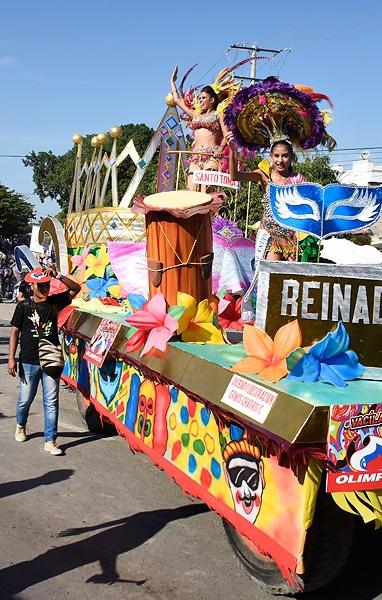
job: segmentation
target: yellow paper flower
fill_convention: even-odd
[[[301,330],[296,319],[278,329],[273,340],[266,332],[254,326],[244,325],[243,339],[244,347],[248,357],[241,360],[233,366],[233,371],[244,374],[257,374],[269,381],[274,382],[278,381],[288,373],[286,358],[292,351],[301,346],[302,340]]]
[[[101,245],[100,249],[97,256],[89,253],[85,260],[86,270],[85,279],[88,279],[91,275],[95,275],[96,277],[103,278],[104,276],[105,270],[110,261],[107,250],[106,245]]]
[[[219,344],[225,342],[221,331],[213,324],[214,312],[210,306],[208,299],[202,300],[197,306],[195,298],[183,292],[178,292],[177,297],[177,305],[185,307],[185,311],[178,321],[178,328],[177,333],[181,335],[182,340],[186,342],[203,342]]]

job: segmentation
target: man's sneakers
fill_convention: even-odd
[[[55,456],[63,455],[63,452],[59,446],[58,448],[56,441],[48,441],[50,442],[45,442],[44,446],[44,450]]]
[[[17,424],[16,427],[15,436],[15,440],[18,442],[25,442],[27,439],[26,431],[26,427]]]
[[[48,441],[50,442],[45,442],[44,446],[44,450],[55,456],[63,455],[63,452],[59,446],[58,448],[56,441]],[[23,426],[16,424],[15,439],[18,442],[25,442],[27,439],[26,430],[26,426]]]

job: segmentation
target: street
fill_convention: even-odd
[[[144,456],[132,453],[125,440],[117,436],[103,437],[86,432],[78,414],[75,394],[62,387],[59,432],[59,443],[66,453],[64,457],[54,457],[43,451],[41,397],[37,398],[33,406],[28,428],[29,437],[26,443],[16,443],[14,439],[17,380],[7,375],[6,368],[9,330],[8,323],[15,305],[0,303],[0,437],[2,464],[0,487],[1,524],[0,600],[11,598],[25,600],[110,599],[153,600],[208,599],[270,600],[271,596],[259,588],[241,568],[229,547],[219,517],[204,505],[183,494],[180,488]],[[323,590],[306,594],[306,600],[353,598],[359,600],[382,599],[382,578],[379,566],[380,547],[375,542],[373,552],[370,547],[362,547],[362,559],[353,559],[340,578]]]

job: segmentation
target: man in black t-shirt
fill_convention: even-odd
[[[76,282],[50,268],[43,270],[39,268],[28,273],[25,277],[31,288],[31,297],[17,304],[11,322],[12,327],[9,346],[8,371],[11,376],[15,376],[17,371],[16,354],[18,344],[20,340],[19,372],[20,380],[20,389],[17,402],[16,415],[17,420],[15,438],[19,442],[26,441],[26,425],[31,405],[37,393],[39,382],[42,381],[42,392],[44,412],[44,428],[45,440],[44,449],[54,455],[61,455],[62,451],[56,444],[57,432],[59,379],[54,379],[44,372],[40,365],[39,358],[39,338],[50,340],[55,346],[59,345],[57,322],[57,316],[60,310],[69,304],[74,296],[78,294],[81,288]],[[61,280],[69,290],[62,293],[49,295],[51,277]]]

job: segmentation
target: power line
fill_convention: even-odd
[[[361,147],[345,148],[335,148],[332,152],[352,151],[356,151],[363,150],[361,151],[368,150],[382,150],[382,146],[371,146],[365,145]],[[322,149],[316,151],[320,152],[324,152],[326,151]]]
[[[26,158],[26,155],[18,155],[4,154],[0,154],[0,157],[3,158]]]

